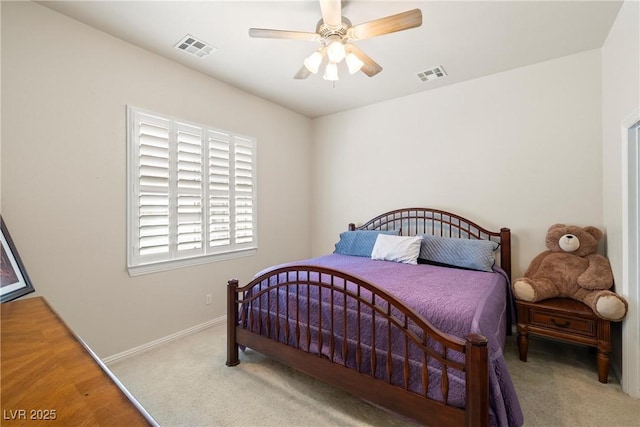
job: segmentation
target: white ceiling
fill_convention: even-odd
[[[356,42],[361,49],[383,67],[383,71],[371,78],[362,73],[352,75],[340,68],[340,80],[334,84],[323,79],[319,73],[301,81],[292,79],[304,59],[320,45],[316,42],[292,40],[250,38],[247,30],[252,27],[314,32],[321,15],[318,1],[236,1],[46,1],[41,4],[133,44],[312,118],[436,88],[527,65],[601,47],[621,6],[620,1],[412,1],[343,1],[343,13],[354,25],[419,7],[423,15],[423,25],[417,28]],[[201,60],[173,47],[186,35],[190,34],[216,47],[218,51]],[[439,80],[423,82],[416,76],[418,72],[441,64],[449,75]]]

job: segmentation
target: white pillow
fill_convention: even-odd
[[[420,250],[422,240],[422,236],[400,236],[380,234],[377,238],[370,257],[374,260],[383,260],[411,264],[417,264],[417,260]]]

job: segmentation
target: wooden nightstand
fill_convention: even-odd
[[[597,356],[598,378],[601,383],[607,383],[610,363],[611,340],[610,321],[597,317],[590,307],[578,301],[567,298],[555,298],[532,303],[516,300],[518,319],[517,324],[519,356],[521,361],[526,362],[528,349],[528,334],[559,339],[573,343],[581,344],[597,348]]]

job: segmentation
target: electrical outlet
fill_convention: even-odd
[[[212,295],[210,294],[206,294],[206,305],[208,305],[212,303]]]

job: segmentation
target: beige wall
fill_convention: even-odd
[[[509,226],[513,234],[513,274],[521,275],[533,257],[544,249],[544,240],[547,228],[557,222],[602,226],[601,95],[600,50],[586,52],[318,119],[314,120],[314,159],[312,223],[314,255],[327,252],[350,221],[361,222],[379,213],[399,207],[428,206],[456,212],[492,229]]]
[[[623,257],[628,255],[623,252],[623,229],[622,218],[623,202],[622,185],[623,177],[621,173],[623,154],[628,146],[626,139],[622,137],[622,122],[634,112],[637,118],[640,107],[640,4],[636,1],[625,1],[602,49],[603,91],[603,108],[602,112],[603,130],[602,156],[603,166],[603,209],[604,221],[607,233],[607,254],[610,259],[616,282],[616,290],[629,299],[629,313],[624,323],[624,335],[620,324],[616,324],[614,330],[614,344],[615,366],[623,366],[623,390],[640,399],[640,344],[638,340],[640,325],[638,324],[640,304],[638,299],[639,289],[623,289],[630,284],[623,284]],[[638,260],[628,260],[637,264]]]
[[[619,121],[638,105],[638,46],[629,40],[638,32],[638,2],[627,1],[623,7],[604,48],[546,62],[312,121],[107,35],[33,3],[1,3],[2,91],[0,206],[39,294],[44,295],[103,358],[224,315],[224,283],[233,275],[245,282],[256,271],[271,264],[329,252],[348,222],[364,220],[383,211],[404,206],[431,206],[458,212],[494,229],[508,225],[514,233],[514,275],[521,275],[533,256],[543,250],[545,229],[555,221],[604,226],[608,235],[605,247],[618,278],[621,266]],[[130,278],[125,271],[125,108],[127,104],[254,136],[258,139],[259,173],[259,248],[258,256]],[[206,292],[214,294],[214,304],[204,305]],[[272,203],[282,194],[295,195],[288,200]]]
[[[234,276],[245,282],[258,270],[271,264],[310,256],[309,205],[310,121],[306,118],[131,45],[31,2],[2,3],[2,212],[35,287],[101,357],[107,357],[225,315],[225,282]],[[259,224],[259,248],[256,256],[132,278],[126,273],[126,145],[125,108],[127,104],[256,137],[258,146]],[[213,305],[204,305],[206,293],[213,294]],[[282,201],[281,194],[296,195],[291,199]]]
[[[1,195],[2,183],[2,109],[0,106],[0,214],[2,211],[2,199]],[[0,53],[0,81],[1,83],[2,77],[2,57]],[[0,1],[0,24],[2,20],[2,6]],[[0,47],[2,43],[2,33],[0,30]],[[0,83],[0,99],[1,99],[2,95],[2,86]],[[1,48],[0,51],[1,53]]]

